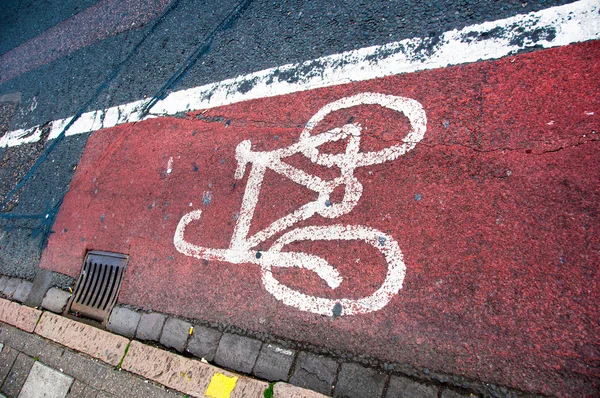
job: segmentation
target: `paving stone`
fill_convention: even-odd
[[[136,334],[136,338],[142,340],[147,340],[158,341],[160,337],[166,319],[165,315],[158,313],[145,313],[141,315]]]
[[[263,397],[264,390],[268,387],[267,383],[231,373],[193,359],[184,357],[164,350],[146,345],[137,341],[133,341],[122,365],[123,370],[137,374],[173,389],[192,396],[204,396],[214,378],[224,377],[235,380],[235,386],[229,397],[233,398]]]
[[[288,381],[289,372],[293,363],[295,355],[295,350],[286,349],[273,344],[263,344],[261,351],[254,367],[253,374],[261,378],[271,381]]]
[[[1,276],[0,277],[0,292],[2,292],[3,293],[9,280],[10,280],[10,277],[3,275]]]
[[[68,394],[67,394],[66,398],[95,398],[97,395],[97,390],[93,388],[78,380],[74,380],[74,382],[71,387]]]
[[[73,382],[73,378],[38,362],[35,362],[22,388],[19,398],[64,398],[67,394]]]
[[[305,352],[300,352],[297,359],[295,369],[291,377],[289,383],[303,388],[307,388],[330,396],[332,387],[339,365],[337,362],[332,359]]]
[[[112,369],[107,375],[102,387],[103,391],[113,394],[122,398],[128,397],[133,398],[143,397],[146,398],[173,398],[183,396],[160,386],[156,385],[138,377],[132,375],[126,372],[120,372]]]
[[[190,323],[174,318],[169,317],[166,321],[164,326],[160,340],[161,344],[167,347],[173,348],[180,352],[183,352],[189,335],[189,330],[192,325]]]
[[[53,312],[60,314],[63,312],[71,295],[71,294],[65,291],[61,290],[57,288],[50,288],[44,297],[41,306],[46,309]]]
[[[387,379],[387,375],[378,372],[374,369],[368,368],[352,363],[344,363],[342,365],[334,391],[334,397],[354,398],[371,397],[381,397]]]
[[[441,398],[469,398],[474,396],[472,394],[464,393],[460,393],[456,391],[447,389],[444,389],[441,394]]]
[[[35,330],[36,334],[59,343],[75,350],[86,354],[110,364],[116,366],[122,359],[129,340],[124,337],[116,335],[76,321],[48,312],[44,312]]]
[[[199,325],[196,325],[187,347],[187,351],[197,357],[202,358],[210,362],[213,362],[222,334],[222,333],[215,329]]]
[[[405,377],[395,376],[391,376],[386,398],[436,398],[438,395],[438,387],[424,384]]]
[[[0,324],[0,341],[14,349],[21,351],[24,345],[31,337],[31,335],[15,327],[8,325],[4,324]]]
[[[38,307],[41,305],[44,298],[47,292],[52,286],[52,271],[47,269],[39,268],[34,279],[32,289],[24,303],[28,306],[33,307]]]
[[[7,297],[11,298],[14,293],[21,282],[21,279],[17,278],[10,278],[7,282],[3,290],[3,292]]]
[[[18,355],[18,351],[8,346],[4,346],[4,347],[0,353],[0,385],[1,387],[5,380],[8,375],[13,364]]]
[[[253,368],[261,348],[262,342],[251,338],[228,333],[224,333],[220,341],[215,357],[215,363],[221,366],[245,373],[250,374]]]
[[[107,374],[111,371],[110,367],[98,361],[92,359],[81,354],[65,350],[57,367],[62,370],[65,374],[69,375],[82,382],[96,389],[101,389]]]
[[[22,350],[23,353],[31,357],[39,359],[43,363],[52,367],[58,367],[60,361],[64,351],[62,347],[56,344],[41,338],[41,337],[33,335],[24,343]]]
[[[7,323],[28,332],[33,332],[36,326],[38,320],[42,312],[38,310],[4,299],[0,299],[0,321]]]
[[[17,287],[13,295],[13,299],[21,303],[22,303],[26,300],[32,289],[33,283],[25,280],[22,280],[20,284]]]
[[[124,307],[115,307],[112,311],[107,325],[107,329],[112,332],[132,338],[135,335],[141,316],[138,312],[132,310]]]
[[[10,370],[3,383],[1,391],[10,397],[15,397],[19,395],[19,392],[23,386],[34,363],[34,360],[26,355],[19,353],[16,358]]]
[[[280,382],[274,384],[273,391],[273,397],[298,398],[324,398],[328,396],[321,394],[314,391],[305,389],[286,383]]]
[[[115,398],[115,396],[106,392],[102,391],[99,391],[96,397],[97,398]]]

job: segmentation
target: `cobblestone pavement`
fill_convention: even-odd
[[[105,329],[99,325],[93,326],[58,315],[65,312],[71,293],[48,285],[44,294],[36,292],[40,284],[0,275],[0,314],[0,341],[2,345],[0,379],[3,393],[10,397],[29,396],[29,391],[40,390],[44,386],[54,391],[52,397],[99,397],[116,396],[147,397],[202,396],[226,397],[269,396],[270,391],[277,397],[316,398],[326,396],[391,398],[395,397],[450,398],[477,396],[515,396],[521,393],[490,385],[484,385],[463,379],[427,372],[420,376],[413,371],[402,372],[387,363],[384,370],[290,346],[289,342],[263,339],[164,314],[117,306],[112,311]],[[220,385],[218,377],[236,381],[224,395],[210,395],[207,391]],[[35,296],[44,297],[35,308],[20,304]]]

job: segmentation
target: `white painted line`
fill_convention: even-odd
[[[271,248],[257,253],[257,246],[279,233],[317,214],[332,219],[348,213],[358,204],[364,188],[354,173],[356,168],[374,165],[394,160],[413,149],[425,134],[427,121],[425,112],[421,104],[413,99],[376,93],[361,93],[334,101],[324,106],[307,122],[298,142],[287,147],[265,152],[251,151],[252,145],[249,140],[242,141],[236,148],[236,159],[238,163],[235,173],[236,180],[243,178],[247,165],[251,164],[248,180],[238,217],[228,249],[217,249],[198,246],[185,240],[184,236],[187,225],[201,217],[201,210],[195,210],[183,216],[178,225],[172,242],[180,253],[200,259],[224,261],[236,264],[260,264],[263,284],[268,292],[288,306],[322,315],[348,315],[363,314],[379,310],[385,306],[401,289],[406,269],[401,250],[394,239],[380,231],[361,225],[338,225],[303,227],[290,230],[274,242]],[[357,299],[333,299],[310,296],[285,286],[274,277],[272,267],[296,267],[315,272],[331,289],[335,289],[343,282],[339,272],[323,258],[306,253],[282,251],[283,247],[293,242],[308,240],[351,240],[362,241],[379,250],[387,262],[387,272],[383,284],[371,295]],[[411,126],[406,135],[391,146],[375,152],[360,152],[361,127],[357,124],[349,124],[318,134],[313,134],[315,127],[332,112],[363,105],[378,105],[401,113],[408,118]],[[317,193],[318,198],[301,206],[252,236],[248,236],[267,168]],[[340,171],[340,177],[327,181],[285,163],[283,159],[301,153],[316,164],[328,167],[336,166]],[[347,139],[346,150],[341,154],[321,153],[318,148],[323,144]],[[344,186],[344,196],[340,203],[331,203],[330,194],[340,186]]]
[[[216,107],[253,99],[276,96],[347,83],[485,60],[497,59],[531,47],[551,48],[581,42],[600,39],[600,2],[596,0],[581,0],[576,2],[539,11],[490,22],[469,26],[459,30],[448,31],[435,38],[413,38],[387,44],[369,47],[328,56],[300,63],[281,66],[206,85],[175,92],[155,104],[147,118]],[[70,136],[140,120],[140,110],[148,100],[140,100],[103,110],[86,113],[65,133]],[[11,131],[0,139],[0,147],[14,146],[37,141],[41,138],[41,125],[26,129]],[[50,122],[50,139],[55,139],[71,118]]]

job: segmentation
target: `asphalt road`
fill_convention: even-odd
[[[33,279],[49,238],[44,265],[75,278],[83,252],[91,248],[129,250],[138,256],[121,299],[131,304],[324,345],[333,352],[364,352],[376,358],[480,378],[526,391],[567,394],[571,391],[587,392],[597,383],[597,291],[594,284],[597,239],[593,239],[597,207],[597,178],[587,172],[598,166],[597,149],[582,144],[596,138],[579,136],[594,131],[598,119],[589,117],[598,101],[593,77],[598,58],[598,45],[583,44],[554,50],[524,49],[516,60],[491,61],[329,89],[278,100],[262,100],[201,113],[66,137],[52,148],[35,143],[0,149],[11,171],[0,182],[0,192],[7,193],[24,177],[28,178],[0,219],[0,273]],[[435,48],[435,37],[451,30],[569,3],[552,1],[522,2],[267,2],[253,1],[208,3],[180,0],[146,3],[124,2],[118,15],[111,14],[115,3],[107,1],[53,4],[29,2],[7,5],[0,45],[0,94],[21,93],[10,118],[11,129],[30,127],[81,113],[207,84],[269,68],[409,38],[426,38],[425,53]],[[260,144],[253,150],[265,150],[293,143],[304,123],[327,102],[366,90],[416,98],[426,109],[429,135],[398,166],[379,169],[376,179],[361,173],[372,193],[356,217],[346,220],[372,226],[399,241],[408,266],[404,301],[393,300],[386,309],[361,319],[333,317],[337,323],[290,309],[263,291],[259,272],[245,271],[239,279],[234,268],[211,267],[202,279],[192,272],[199,264],[172,247],[173,232],[184,213],[200,206],[214,219],[206,230],[217,231],[208,242],[219,248],[227,246],[243,191],[234,191],[235,147],[244,137]],[[282,183],[265,186],[286,210],[294,208],[297,200],[311,198]],[[371,287],[384,280],[380,269],[375,268],[360,275],[346,268],[350,281],[362,279]],[[342,286],[339,294],[369,294],[364,284]],[[277,213],[261,209],[258,225],[265,228]],[[295,289],[302,274],[276,275]],[[324,294],[325,288],[315,282],[304,289],[315,295]],[[374,254],[367,249],[352,254],[362,261]],[[163,281],[183,287],[170,294]],[[161,215],[147,225],[145,214]],[[331,253],[334,258],[351,247],[342,247]],[[566,278],[560,267],[566,263],[571,275]],[[530,39],[535,40],[548,32],[533,32]],[[132,210],[142,203],[144,217]],[[556,122],[556,135],[545,133]],[[445,199],[450,210],[439,207]]]
[[[63,2],[56,4],[33,2],[4,2],[1,68],[17,76],[0,84],[0,94],[21,93],[19,109],[11,118],[12,128],[24,128],[71,116],[82,110],[92,110],[120,104],[156,95],[195,50],[204,49],[183,76],[168,88],[167,92],[196,86],[280,65],[407,38],[436,36],[443,32],[473,24],[542,9],[567,2],[563,1],[457,2],[376,2],[247,2],[200,2],[177,0],[170,3],[154,1],[142,11],[126,9],[115,18],[149,19],[144,14],[163,10],[162,15],[130,30],[114,25],[107,28],[98,14],[110,14],[114,2]],[[46,214],[56,208],[68,187],[87,138],[83,135],[66,139],[40,167],[21,195],[18,212],[24,214]],[[6,235],[0,247],[12,248],[1,252],[3,272],[28,277],[34,276],[47,225],[23,219],[10,219],[6,228],[15,231]],[[20,75],[25,57],[16,50],[28,43],[34,52],[43,54],[42,59],[50,59],[58,47],[66,55]],[[19,178],[26,175],[28,168],[21,164],[15,166],[16,179],[3,180],[2,192],[8,192]],[[81,47],[77,34],[82,25],[99,41]],[[98,8],[74,23],[70,17],[90,6]],[[22,147],[8,150],[33,152],[27,158],[35,158],[39,150]],[[57,24],[73,28],[42,35]],[[43,233],[34,238],[30,237],[32,229]],[[231,12],[240,4],[245,6],[239,13]],[[227,26],[218,26],[229,17]]]

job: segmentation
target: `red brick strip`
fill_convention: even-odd
[[[274,385],[273,393],[274,397],[299,398],[325,398],[326,396],[314,391],[304,389],[287,383],[279,382]]]
[[[113,334],[85,324],[48,312],[44,312],[39,323],[35,329],[35,333],[41,336],[66,346],[70,348],[84,353],[114,366],[118,365],[125,353],[125,350],[129,341],[127,338]]]
[[[37,322],[41,315],[42,311],[18,304],[4,299],[0,299],[0,321],[14,326],[30,333],[34,331]]]
[[[219,377],[231,380],[231,398],[240,397],[263,397],[264,391],[269,387],[267,383],[225,371],[210,365],[134,341],[133,341],[122,364],[122,369],[152,380],[173,389],[195,396],[204,396],[213,382],[218,383]]]

